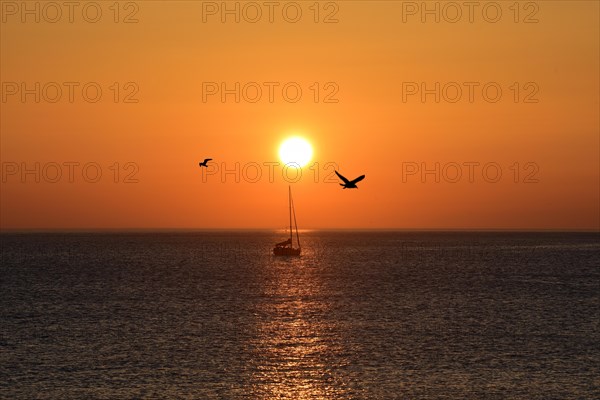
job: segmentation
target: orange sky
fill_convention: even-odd
[[[103,11],[99,21],[91,24],[95,10],[84,1],[73,12],[71,24],[66,7],[58,19],[55,10],[38,3],[40,16],[24,13],[22,3],[2,1],[0,68],[2,91],[0,118],[2,174],[0,228],[281,228],[287,223],[287,183],[279,166],[271,183],[265,163],[278,162],[277,147],[290,134],[302,135],[312,143],[319,176],[305,167],[301,181],[292,184],[300,228],[389,228],[600,229],[599,2],[520,2],[517,16],[512,2],[499,2],[502,14],[496,24],[490,2],[477,2],[471,24],[466,7],[454,24],[455,3],[439,2],[440,22],[433,15],[403,14],[422,2],[366,1],[320,2],[319,23],[314,23],[314,2],[279,2],[271,22],[264,2],[240,3],[240,23],[234,21],[235,15],[203,14],[222,2],[173,1],[121,2],[117,24],[111,2],[97,2]],[[203,97],[203,82],[224,82],[229,88],[255,81],[265,89],[256,103],[229,95],[223,103],[218,95]],[[343,190],[335,183],[323,182],[333,169],[324,166],[334,162],[347,177],[367,176],[357,190]],[[232,170],[240,164],[239,183],[235,174],[203,176],[197,162],[211,156],[218,167]],[[424,98],[402,92],[414,83],[433,89],[437,81],[448,89],[437,104],[432,93]],[[285,100],[280,87],[291,81],[302,89],[302,97],[296,104]],[[94,104],[84,99],[81,88],[92,81],[102,89],[102,98]],[[433,174],[402,175],[410,166],[433,168],[439,163],[439,183]],[[503,95],[495,104],[484,99],[481,88],[487,84],[490,98],[499,86]],[[40,82],[40,103],[35,103],[35,93],[21,97],[21,83],[31,90]],[[256,174],[249,162],[263,166],[259,182],[249,182],[243,175]],[[96,162],[103,174],[95,184],[93,164],[84,178],[81,167]],[[23,166],[34,170],[36,162],[40,164],[40,182],[35,182],[35,173],[21,175]],[[244,20],[255,16],[254,4],[260,5],[263,15],[255,24]],[[303,13],[297,24],[285,21],[295,15],[294,4],[298,4]],[[271,103],[264,82],[278,82]],[[324,103],[325,96],[337,85],[336,103]],[[136,104],[122,101],[137,86]],[[477,82],[472,103],[465,82]],[[55,88],[51,81],[62,88],[62,97],[54,104]],[[72,103],[66,82],[77,82]],[[501,167],[502,177],[491,183],[494,167]],[[456,85],[463,89],[462,97],[452,104]],[[69,182],[68,163],[75,162],[73,182]],[[456,165],[461,166],[462,178],[453,183]],[[467,163],[477,163],[471,183]],[[319,82],[319,101],[314,100],[314,82]],[[114,82],[120,87],[118,102],[114,102]],[[138,183],[123,183],[131,171]],[[59,164],[63,178],[52,183]],[[322,22],[332,12],[338,23]],[[119,163],[120,173],[115,184],[114,163]],[[122,23],[131,12],[137,23]]]

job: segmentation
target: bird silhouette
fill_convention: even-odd
[[[199,166],[202,167],[207,167],[207,162],[212,160],[212,158],[206,158],[208,159],[204,159],[204,161],[199,163]]]
[[[365,178],[365,175],[362,175],[355,179],[351,181],[350,181],[346,178],[336,171],[334,170],[336,174],[344,183],[340,183],[340,186],[343,186],[343,189],[349,188],[347,189],[358,188],[356,184]]]

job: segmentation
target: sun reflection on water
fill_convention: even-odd
[[[345,383],[340,378],[339,369],[344,367],[344,362],[342,341],[328,315],[331,305],[326,302],[322,290],[322,282],[313,256],[309,252],[301,258],[279,259],[273,258],[265,267],[269,272],[265,284],[263,301],[258,312],[257,342],[254,347],[261,350],[256,355],[256,367],[252,382],[255,382],[252,392],[257,398],[268,399],[292,399],[343,398]]]

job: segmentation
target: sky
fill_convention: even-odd
[[[403,1],[273,2],[237,2],[167,1],[46,3],[2,1],[0,32],[0,156],[2,164],[0,229],[110,229],[173,228],[208,229],[282,228],[288,223],[287,188],[292,187],[299,228],[315,229],[600,229],[600,37],[598,1],[478,2],[407,2]],[[277,153],[281,142],[292,136],[304,137],[314,150],[311,162],[300,171],[284,167]],[[343,190],[332,170],[336,169],[349,178],[366,174],[358,189]],[[197,166],[205,158],[212,158],[208,169]]]

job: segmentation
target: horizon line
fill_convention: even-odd
[[[385,231],[390,232],[529,232],[536,233],[534,232],[595,233],[600,233],[600,227],[596,228],[502,228],[494,227],[490,228],[458,227],[412,228],[390,227],[367,228],[349,227],[347,228],[341,227],[339,228],[302,228],[298,231],[311,232],[317,231],[328,232],[345,232],[354,231],[358,232],[362,231],[381,232]],[[226,232],[255,231],[272,232],[285,231],[287,228],[251,228],[245,227],[235,228],[231,227],[223,228],[210,227],[206,228],[195,228],[159,227],[143,228],[139,227],[125,228],[108,227],[106,228],[0,228],[0,234],[11,233],[68,233],[103,232],[107,233],[112,232],[118,233],[119,232]]]

